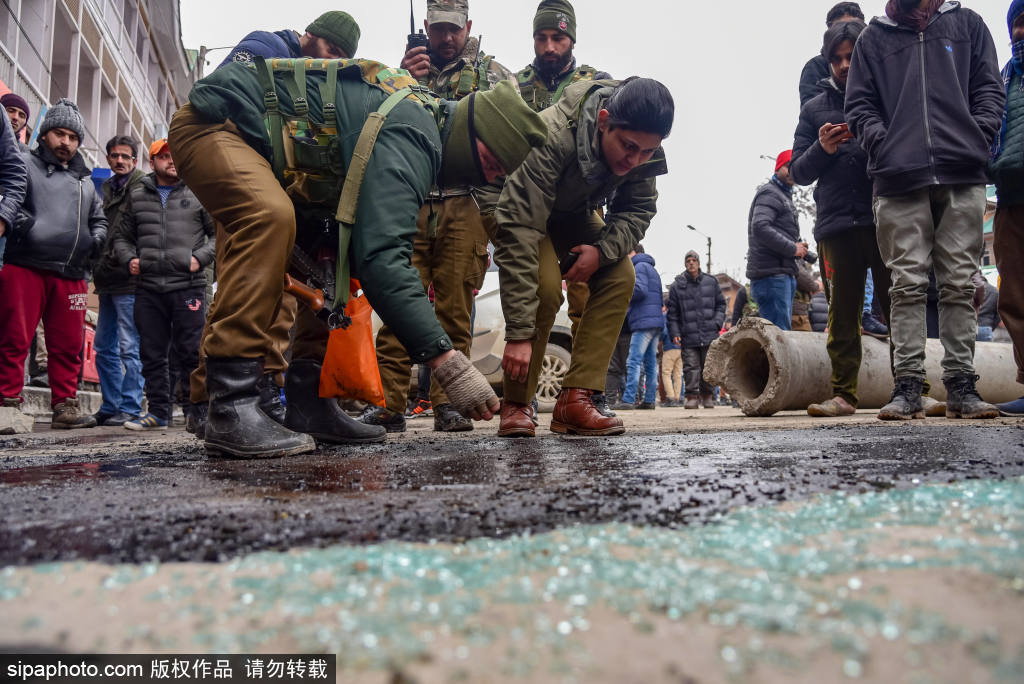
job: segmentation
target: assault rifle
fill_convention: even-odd
[[[345,313],[344,308],[335,309],[335,271],[336,255],[321,249],[315,262],[299,245],[295,244],[290,260],[289,270],[296,274],[298,278],[286,272],[284,290],[306,304],[323,323],[331,330],[348,328],[352,321]]]

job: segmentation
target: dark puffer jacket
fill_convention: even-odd
[[[946,2],[940,7],[921,34],[886,17],[875,17],[858,39],[850,67],[845,108],[850,129],[867,152],[876,196],[898,196],[929,185],[986,184],[986,168],[993,140],[1000,129],[1006,95],[1000,75],[993,40],[981,16],[955,2]]]
[[[830,70],[829,63],[822,55],[818,54],[811,58],[805,65],[801,73],[799,87],[800,101],[801,107],[821,92],[824,86],[821,80],[828,77]]]
[[[124,184],[115,189],[114,185],[115,175],[107,179],[101,186],[103,198],[103,210],[108,222],[108,234],[102,252],[97,259],[93,271],[93,281],[96,293],[103,295],[120,295],[134,293],[137,279],[124,268],[117,258],[114,248],[115,238],[121,224],[121,215],[127,202],[129,192],[147,175],[139,169],[134,169]]]
[[[25,161],[8,120],[0,122],[0,219],[9,227],[15,223],[18,210],[25,199],[27,182]],[[0,112],[0,118],[7,119],[6,112]],[[3,255],[1,245],[0,247],[0,259]]]
[[[203,269],[213,262],[215,253],[214,226],[212,219],[189,189],[180,182],[170,193],[164,206],[161,201],[154,174],[149,174],[131,190],[115,240],[115,252],[125,270],[134,257],[140,260],[139,288],[164,292],[196,287],[205,287],[206,281]],[[200,267],[195,273],[190,270],[192,257],[196,257]]]
[[[746,277],[753,280],[778,275],[795,276],[797,267],[794,259],[800,230],[796,211],[789,194],[780,187],[780,182],[774,179],[758,188],[751,206],[748,218],[748,247]]]
[[[818,139],[818,131],[826,123],[838,124],[844,121],[844,94],[831,79],[822,79],[823,91],[803,105],[794,138],[791,172],[795,182],[803,186],[818,181],[814,194],[817,210],[817,216],[813,235],[816,241],[833,238],[854,227],[874,225],[872,202],[872,184],[867,174],[867,155],[855,138],[838,145],[836,153],[829,155],[822,147]]]
[[[107,231],[107,223],[91,174],[80,153],[76,154],[65,168],[44,143],[40,145],[25,157],[28,174],[28,193],[9,236],[4,259],[7,263],[54,272],[68,280],[88,279],[92,258],[101,250]]]
[[[664,316],[662,312],[663,296],[662,280],[654,267],[655,263],[654,258],[647,254],[636,254],[632,259],[636,275],[633,293],[627,315],[627,322],[631,331],[636,331],[652,329],[661,329],[664,324]]]
[[[826,330],[828,326],[828,314],[829,304],[824,291],[819,291],[811,297],[809,317],[813,332],[822,332]]]
[[[685,271],[676,277],[670,289],[667,317],[669,337],[681,337],[681,347],[686,348],[709,346],[717,338],[724,323],[726,310],[726,301],[716,278],[700,271],[695,278]]]

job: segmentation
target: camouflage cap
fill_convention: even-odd
[[[468,17],[468,0],[427,0],[427,14],[426,18],[428,25],[443,23],[448,23],[453,24],[461,28],[465,27]]]

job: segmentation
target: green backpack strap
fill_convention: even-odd
[[[339,235],[338,258],[336,272],[336,302],[348,302],[350,271],[348,260],[348,254],[352,230],[356,219],[359,195],[369,160],[378,136],[390,111],[413,92],[407,86],[391,94],[376,111],[370,114],[366,120],[358,138],[347,170],[335,218],[339,221]]]
[[[325,82],[320,86],[324,121],[326,127],[337,128],[337,120],[336,105],[335,101],[339,63],[337,60],[331,60],[327,65]]]
[[[309,108],[306,87],[306,64],[304,60],[296,59],[292,61],[292,78],[284,81],[293,101],[294,118],[303,120],[304,126],[299,125],[301,130],[309,129]]]
[[[279,103],[272,70],[270,66],[262,56],[255,56],[254,62],[260,83],[264,90],[265,121],[273,152],[272,167],[275,175],[282,183],[285,161],[285,155],[283,137],[283,118],[279,108]]]

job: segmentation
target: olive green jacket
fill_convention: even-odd
[[[621,260],[641,241],[656,211],[657,191],[655,177],[667,173],[664,151],[660,148],[649,161],[624,176],[615,176],[602,159],[597,124],[598,113],[619,82],[611,80],[581,81],[567,87],[558,102],[540,113],[549,128],[548,141],[544,146],[533,150],[521,167],[507,178],[496,212],[495,261],[499,266],[503,309],[506,320],[506,340],[526,340],[535,336],[539,263],[538,248],[540,241],[549,233],[557,235],[560,218],[579,223],[588,214],[607,204],[605,227],[596,243],[601,267]]]
[[[440,103],[449,113],[442,133],[432,115],[414,100],[404,100],[391,111],[378,136],[363,179],[349,255],[353,277],[358,277],[371,305],[402,342],[414,363],[424,362],[452,348],[452,344],[432,311],[417,270],[410,263],[418,213],[441,167],[442,139],[449,135],[454,103]],[[273,154],[264,119],[265,105],[256,70],[234,62],[220,68],[194,85],[188,99],[201,116],[215,124],[231,119],[251,146],[270,160]],[[390,94],[384,90],[361,80],[339,76],[335,100],[341,162],[347,169],[364,122]],[[307,99],[311,118],[322,123],[322,105],[319,87],[324,75],[310,72],[307,76]],[[289,114],[295,110],[290,95],[278,76],[278,94],[281,110]]]

